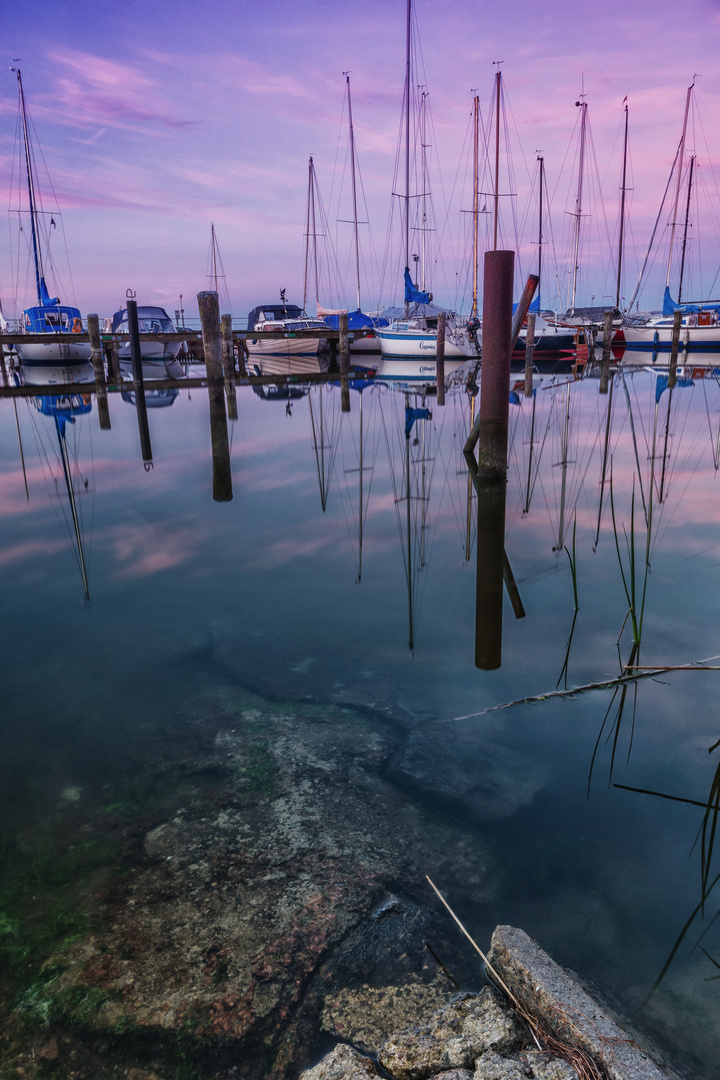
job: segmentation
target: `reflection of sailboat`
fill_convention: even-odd
[[[328,418],[328,408],[325,402],[333,388],[329,385],[325,386],[320,385],[310,390],[308,397],[314,452],[316,463],[322,510],[326,510],[330,481],[334,467],[338,444],[338,433],[337,429],[338,415],[331,398]],[[318,398],[317,416],[313,404],[313,398]]]
[[[175,388],[161,389],[144,387],[144,394],[146,407],[157,409],[171,406],[179,395],[179,390]],[[122,400],[134,406],[136,405],[136,391],[122,390],[121,395]]]
[[[38,412],[53,419],[58,440],[59,454],[70,511],[79,567],[81,574],[85,599],[89,601],[89,588],[80,518],[76,498],[76,492],[67,445],[66,428],[68,424],[75,425],[76,417],[88,414],[92,408],[91,394],[53,394],[38,396],[32,400]],[[46,367],[37,368],[30,365],[23,365],[20,370],[20,376],[27,385],[48,385],[47,380],[48,371]],[[92,366],[88,364],[75,369],[65,369],[70,375],[73,383],[95,381]],[[88,484],[86,479],[82,485],[86,491]]]
[[[13,68],[17,76],[19,92],[19,106],[26,170],[37,304],[23,311],[20,328],[21,333],[63,335],[63,340],[16,345],[17,356],[23,361],[35,364],[41,363],[80,362],[90,360],[90,344],[74,341],[73,333],[82,332],[81,313],[76,307],[61,304],[58,297],[51,298],[46,284],[43,254],[43,239],[40,226],[41,211],[38,205],[39,194],[34,162],[34,154],[30,139],[29,123],[20,70]],[[47,231],[56,227],[55,219],[51,215]]]

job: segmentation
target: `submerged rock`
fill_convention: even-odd
[[[236,1077],[287,1076],[310,1061],[322,1029],[367,1048],[384,1040],[392,1030],[424,1018],[455,991],[452,976],[467,986],[469,965],[444,936],[450,925],[404,898],[388,896],[387,885],[405,881],[420,892],[427,870],[443,880],[458,875],[478,899],[488,894],[484,857],[473,834],[453,823],[453,845],[448,845],[448,824],[384,780],[381,767],[393,748],[393,732],[346,709],[316,706],[276,708],[249,696],[233,701],[229,690],[214,745],[202,765],[224,767],[229,782],[208,803],[177,813],[145,834],[141,861],[94,913],[95,932],[52,959],[64,971],[51,988],[58,1012],[67,998],[89,995],[82,1022],[91,1032],[136,1035],[171,1048],[181,1038],[183,1052],[225,1061],[231,1053]]]
[[[423,790],[440,805],[446,805],[465,818],[491,821],[508,817],[530,802],[549,780],[550,774],[547,767],[519,751],[494,743],[483,736],[455,732],[453,739],[448,739],[446,733],[435,729],[413,731],[403,750],[393,763],[392,771],[401,781]]]

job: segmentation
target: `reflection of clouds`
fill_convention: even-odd
[[[0,567],[6,568],[12,565],[35,559],[39,556],[45,557],[56,554],[65,549],[66,540],[44,540],[28,540],[10,547],[3,547],[0,551]]]
[[[149,576],[184,564],[194,557],[202,539],[201,533],[186,526],[180,528],[163,524],[123,525],[114,529],[109,544],[118,565],[116,573],[120,578],[135,578]]]

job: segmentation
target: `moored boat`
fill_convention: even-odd
[[[40,222],[37,202],[38,186],[33,163],[34,157],[30,141],[30,132],[27,109],[20,70],[13,68],[18,80],[20,124],[22,133],[27,181],[29,210],[37,303],[23,311],[19,323],[19,333],[38,335],[52,335],[52,339],[45,342],[20,343],[15,346],[16,352],[21,361],[33,364],[46,363],[50,364],[83,362],[90,360],[91,350],[89,343],[79,341],[72,336],[83,331],[80,311],[77,307],[61,304],[59,297],[50,297],[45,278]],[[48,230],[55,225],[54,217],[50,216]],[[64,339],[58,341],[58,335],[62,335]]]

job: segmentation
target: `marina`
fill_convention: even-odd
[[[720,739],[715,711],[720,665],[720,299],[719,77],[711,47],[718,17],[693,0],[681,23],[668,0],[649,13],[572,7],[451,3],[244,5],[94,7],[60,0],[32,24],[13,8],[5,20],[10,57],[0,91],[0,168],[10,227],[0,249],[0,558],[3,599],[0,785],[0,1080],[693,1080],[715,1080],[720,1052],[720,865]]]

